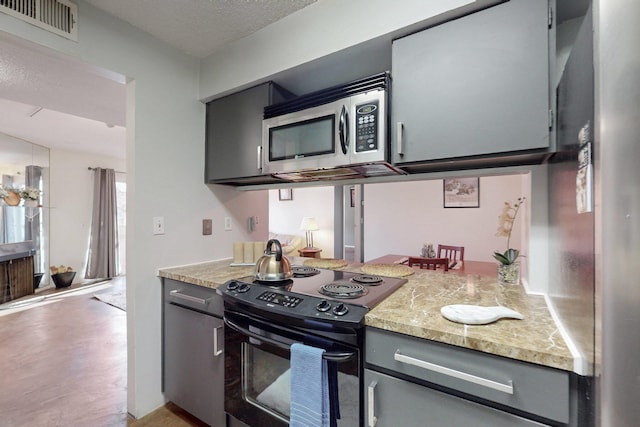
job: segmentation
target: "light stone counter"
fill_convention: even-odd
[[[366,325],[421,338],[481,351],[492,354],[569,371],[574,369],[573,357],[549,311],[543,296],[526,294],[522,286],[498,285],[496,277],[473,275],[462,275],[433,271],[418,271],[407,278],[408,282],[368,313],[365,320]],[[502,319],[486,325],[465,325],[447,320],[440,314],[440,308],[451,304],[466,304],[484,306],[502,305],[523,314],[525,319]]]
[[[526,294],[522,286],[500,286],[495,277],[459,274],[416,269],[416,273],[406,278],[408,282],[368,313],[365,319],[365,325],[421,338],[481,351],[492,354],[573,372],[573,358],[552,317],[542,296]],[[227,259],[188,266],[160,269],[159,276],[211,288],[216,288],[231,279],[247,276],[253,274],[254,266],[230,266],[231,260]],[[502,305],[517,311],[525,316],[523,320],[511,319],[502,319],[488,325],[465,325],[449,321],[440,315],[440,307],[451,304],[468,304],[484,306]],[[352,264],[342,270],[361,272],[359,264]],[[302,264],[304,258],[289,258],[292,264]]]
[[[205,287],[216,288],[229,280],[246,276],[253,274],[255,266],[231,266],[232,259],[224,259],[216,261],[177,267],[163,268],[159,270],[159,277],[172,279]]]

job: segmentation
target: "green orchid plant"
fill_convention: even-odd
[[[515,203],[505,202],[501,215],[499,217],[499,226],[495,235],[499,237],[507,237],[507,248],[504,253],[494,252],[493,257],[499,262],[504,265],[511,265],[521,256],[519,250],[510,248],[510,239],[513,226],[520,208],[525,201],[526,197],[519,197]]]

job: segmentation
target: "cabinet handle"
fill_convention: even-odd
[[[399,155],[403,155],[403,132],[404,126],[403,122],[397,122],[396,131],[396,142],[397,154]]]
[[[213,334],[214,356],[215,357],[216,357],[222,354],[224,350],[224,348],[219,348],[221,341],[219,338],[219,334],[222,329],[223,331],[223,326],[219,326],[214,328]]]
[[[402,354],[399,349],[394,354],[394,359],[399,362],[412,365],[448,376],[496,390],[502,392],[509,394],[514,394],[513,383],[511,380],[505,384],[452,369],[418,359]]]
[[[257,146],[257,168],[260,172],[262,169],[262,146],[258,145],[260,146]]]
[[[377,385],[377,381],[372,381],[368,387],[368,403],[367,407],[368,407],[367,421],[368,427],[373,427],[377,424],[377,419],[375,415],[374,404],[374,398],[375,388]]]
[[[178,299],[182,299],[190,302],[194,302],[202,305],[206,305],[208,301],[208,299],[204,299],[185,294],[181,293],[180,290],[175,289],[177,290],[171,290],[170,292],[170,296],[172,296]]]

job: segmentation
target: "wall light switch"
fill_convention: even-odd
[[[232,229],[232,224],[231,217],[225,217],[224,220],[224,230],[227,231],[231,231]]]
[[[205,235],[211,235],[212,233],[212,220],[210,219],[203,219],[202,224],[202,234]]]
[[[164,217],[153,217],[153,234],[156,235],[161,235],[165,233],[164,228]]]

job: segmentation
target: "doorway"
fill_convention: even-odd
[[[363,261],[363,246],[362,235],[363,213],[363,205],[362,200],[364,187],[361,183],[357,185],[347,185],[343,186],[343,210],[342,214],[343,254],[343,258],[351,263],[359,263]]]
[[[47,164],[42,173],[49,173],[49,187],[44,189],[42,204],[37,218],[44,222],[42,228],[49,231],[42,236],[43,254],[48,253],[49,264],[70,266],[77,272],[76,283],[83,278],[87,259],[88,241],[86,224],[90,222],[92,193],[91,175],[86,167],[100,167],[126,171],[126,77],[107,70],[99,70],[94,66],[64,54],[24,40],[0,35],[0,48],[5,54],[0,59],[0,68],[8,70],[24,70],[33,81],[39,81],[41,85],[32,85],[18,74],[10,73],[0,83],[4,99],[0,100],[0,132],[48,149]],[[126,242],[124,217],[120,214],[120,271],[127,271],[124,263]],[[121,213],[125,213],[126,175],[118,174],[121,196],[118,202],[122,206]],[[47,285],[49,275],[45,274],[41,285]],[[48,266],[44,264],[44,273],[50,272]]]

